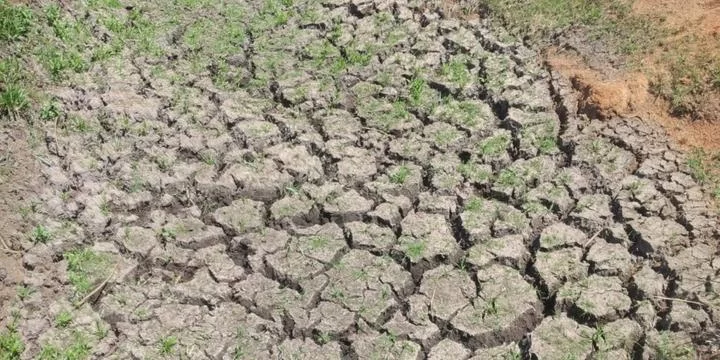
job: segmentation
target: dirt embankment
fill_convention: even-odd
[[[657,122],[667,130],[668,134],[688,149],[697,147],[713,151],[720,150],[720,44],[720,1],[697,0],[687,1],[665,0],[640,0],[634,2],[631,9],[634,15],[646,19],[657,26],[654,44],[642,53],[625,56],[617,67],[604,53],[597,51],[597,42],[577,42],[563,43],[546,51],[547,61],[549,65],[572,79],[577,89],[584,94],[580,106],[591,115],[600,117],[621,116],[638,116],[644,119]]]

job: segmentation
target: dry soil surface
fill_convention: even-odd
[[[630,117],[596,121],[577,115],[577,97],[569,81],[543,67],[539,55],[518,43],[503,41],[481,21],[448,19],[419,1],[361,0],[302,0],[293,2],[237,2],[188,8],[168,22],[171,0],[142,4],[143,15],[163,25],[158,56],[132,50],[130,42],[112,61],[71,78],[70,85],[48,88],[62,107],[62,120],[44,128],[36,205],[28,215],[36,230],[6,240],[18,253],[7,253],[22,265],[23,276],[2,278],[7,289],[22,285],[31,290],[9,300],[4,324],[14,323],[26,347],[20,358],[62,358],[75,349],[91,359],[140,359],[691,359],[720,350],[715,334],[720,315],[717,214],[687,170],[684,156],[659,128]],[[237,22],[248,30],[224,56],[213,55],[213,47]],[[99,22],[93,33],[101,41],[111,33]],[[116,8],[119,17],[136,9]]]

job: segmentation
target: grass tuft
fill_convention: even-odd
[[[426,247],[424,242],[420,240],[416,240],[408,244],[405,249],[405,252],[408,258],[413,261],[417,261],[422,258],[425,252]]]
[[[31,296],[35,291],[34,289],[28,286],[17,286],[16,291],[17,295],[20,300],[23,301]]]
[[[50,241],[52,237],[51,232],[43,225],[37,225],[32,231],[30,235],[30,239],[35,243],[46,243]]]
[[[60,117],[61,113],[60,107],[57,103],[53,102],[48,102],[41,107],[39,116],[42,120],[46,121],[50,121],[55,120]]]
[[[459,60],[455,60],[448,63],[444,64],[441,71],[443,75],[447,77],[450,81],[459,86],[462,87],[470,83],[470,79],[471,75],[465,63]]]
[[[410,99],[410,103],[414,106],[418,106],[422,99],[423,92],[426,86],[426,81],[422,78],[417,76],[412,79],[409,87]]]
[[[390,175],[390,181],[395,184],[404,184],[407,179],[407,177],[411,174],[411,170],[405,165],[401,165],[396,171],[391,174]]]
[[[55,318],[55,326],[58,328],[65,328],[69,326],[72,322],[73,320],[72,314],[68,311],[64,310],[66,311],[61,311]]]
[[[0,0],[0,40],[5,41],[13,41],[17,40],[26,34],[31,28],[33,21],[33,13],[27,6],[21,5],[13,5],[8,3],[4,0]]]
[[[487,5],[492,12],[501,15],[503,21],[510,31],[520,35],[540,34],[546,36],[551,34],[558,29],[573,25],[595,25],[602,19],[603,9],[599,3],[591,0],[488,0]]]
[[[67,262],[68,272],[69,279],[75,290],[75,297],[80,298],[88,294],[98,282],[105,278],[110,272],[111,261],[107,255],[103,254],[99,254],[89,249],[83,249],[81,250],[75,250],[65,253],[64,257]]]
[[[19,333],[14,325],[8,325],[6,329],[2,332],[0,332],[0,359],[5,360],[19,360],[25,349],[25,346]]]
[[[503,134],[495,136],[486,139],[481,142],[478,147],[477,150],[480,155],[487,156],[495,156],[500,154],[506,151],[510,144],[510,136]]]
[[[36,359],[39,360],[84,360],[89,358],[91,347],[83,334],[79,332],[74,332],[72,341],[65,349],[61,349],[55,345],[47,344],[42,347],[40,353]]]
[[[720,90],[720,56],[706,53],[694,53],[690,50],[684,51],[680,49],[666,55],[663,61],[667,66],[667,71],[656,74],[650,90],[657,95],[661,96],[669,101],[671,113],[679,116],[688,115],[693,116],[702,114],[705,99],[707,95]]]
[[[480,211],[482,209],[483,205],[483,201],[481,198],[473,197],[467,201],[464,206],[465,211],[474,212]]]
[[[17,85],[11,84],[6,87],[0,94],[0,113],[16,114],[25,109],[29,106],[29,102],[27,93],[24,89]]]
[[[172,353],[174,349],[178,342],[177,338],[173,336],[169,336],[161,339],[159,345],[159,350],[160,354],[164,355],[168,355]]]

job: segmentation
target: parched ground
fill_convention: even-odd
[[[541,66],[537,54],[479,20],[452,20],[422,1],[358,0],[177,1],[125,2],[106,0],[33,8],[42,34],[61,41],[49,55],[39,52],[36,72],[48,77],[42,91],[48,95],[35,126],[33,155],[15,168],[36,169],[37,194],[21,205],[27,229],[23,234],[8,232],[0,272],[5,289],[16,290],[3,304],[0,359],[670,359],[698,359],[720,351],[717,328],[720,312],[717,213],[691,175],[685,156],[658,129],[637,119],[616,118],[600,122],[577,115],[577,97],[568,81]],[[83,38],[69,46],[62,34]]]

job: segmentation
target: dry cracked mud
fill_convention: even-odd
[[[60,114],[55,124],[46,126],[40,177],[44,185],[30,216],[35,230],[16,241],[25,275],[21,283],[4,282],[23,291],[7,304],[4,325],[12,326],[25,344],[20,359],[542,359],[697,359],[704,353],[719,351],[720,282],[717,215],[688,170],[684,156],[659,130],[637,119],[594,120],[577,112],[577,101],[567,81],[538,63],[537,54],[480,21],[451,19],[421,0],[163,1],[119,5],[112,1],[74,4],[65,17],[92,23],[91,36],[98,46],[117,46],[112,57],[80,74],[68,74],[66,85],[49,88]],[[136,32],[150,36],[137,41]]]

